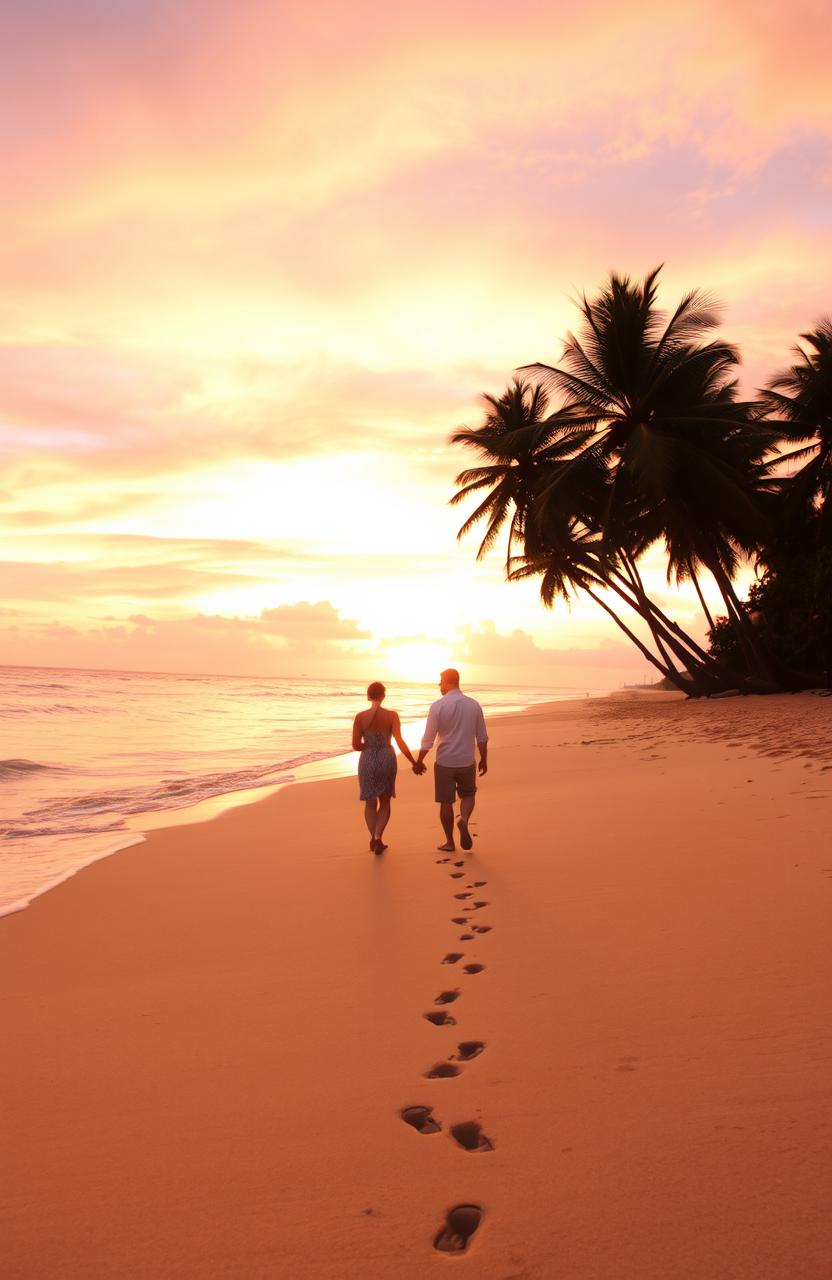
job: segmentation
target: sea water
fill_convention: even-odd
[[[198,818],[309,774],[311,762],[332,763],[350,751],[353,716],[367,705],[363,689],[353,682],[305,679],[158,674],[92,670],[0,667],[0,915],[17,909],[90,862],[137,842],[148,828]],[[545,701],[584,695],[584,689],[480,687],[467,689],[493,714]],[[387,704],[399,711],[410,746],[416,749],[427,706],[438,694],[435,685],[399,684],[389,687]],[[339,762],[354,770],[355,759]]]

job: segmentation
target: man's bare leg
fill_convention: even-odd
[[[391,816],[391,798],[389,794],[379,798],[378,807],[374,832],[376,843],[376,852],[381,852],[387,847],[382,842],[382,838],[384,830]]]
[[[455,852],[454,831],[454,809],[453,804],[441,803],[439,813],[440,819],[446,838],[445,844],[438,846],[439,850],[445,852]]]
[[[377,802],[376,798],[365,800],[365,807],[364,812],[366,824],[371,838],[370,843],[370,848],[374,848],[375,836],[375,831],[377,819]]]
[[[473,843],[468,828],[468,822],[475,807],[476,793],[460,797],[460,815],[458,824],[460,835],[460,841],[461,847],[465,850],[471,850]]]

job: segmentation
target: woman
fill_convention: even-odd
[[[360,798],[365,803],[365,819],[370,835],[370,850],[376,854],[382,854],[387,847],[381,839],[390,817],[391,801],[395,796],[397,761],[391,742],[391,735],[407,760],[415,766],[415,760],[401,734],[400,718],[397,712],[381,708],[386,692],[384,685],[375,681],[367,688],[367,697],[372,706],[355,716],[352,738],[353,749],[360,752],[358,771]]]

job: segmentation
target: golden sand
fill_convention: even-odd
[[[827,1280],[832,1273],[830,969],[832,700],[807,695],[697,702],[653,694],[560,704],[491,722],[490,771],[479,794],[473,854],[443,862],[430,783],[403,771],[385,856],[370,856],[353,780],[301,785],[207,823],[153,833],[145,844],[93,865],[0,926],[4,1096],[3,1277],[324,1278],[423,1280],[451,1266],[485,1280]]]

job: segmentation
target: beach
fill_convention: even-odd
[[[832,1273],[830,960],[832,700],[808,694],[698,701],[651,691],[561,703],[492,719],[489,765],[473,820],[474,852],[443,862],[431,783],[401,767],[386,855],[370,856],[354,778],[298,785],[204,823],[151,832],[146,842],[90,866],[0,924],[6,1171],[2,1196],[4,1277],[317,1277],[414,1280],[453,1268],[483,1279],[826,1280]],[[467,1204],[481,1212],[464,1252],[436,1250],[448,1211]],[[410,1106],[430,1107],[439,1130],[419,1133],[400,1113]],[[456,1021],[438,1026],[423,1015],[445,1012]],[[440,1063],[458,1074],[426,1078]]]

